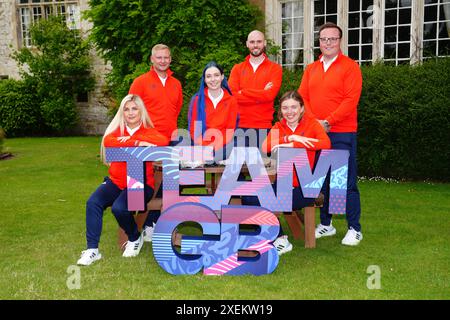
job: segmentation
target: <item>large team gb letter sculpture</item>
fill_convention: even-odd
[[[195,274],[202,270],[205,275],[239,275],[246,274],[261,275],[273,272],[276,268],[279,260],[276,250],[272,244],[279,232],[279,223],[274,213],[292,211],[292,190],[293,168],[295,168],[303,195],[307,198],[317,198],[330,170],[329,212],[333,214],[345,214],[347,181],[348,151],[342,150],[322,150],[313,173],[311,170],[305,148],[280,148],[277,154],[276,192],[274,192],[260,153],[257,148],[235,147],[227,161],[220,182],[214,195],[180,196],[180,185],[205,185],[205,171],[200,169],[180,169],[180,162],[184,160],[212,160],[212,147],[134,147],[132,148],[106,148],[106,158],[107,162],[120,161],[127,161],[128,189],[128,210],[145,210],[143,191],[144,181],[144,162],[149,161],[161,161],[163,177],[163,211],[155,227],[153,238],[153,254],[159,265],[167,272],[173,274]],[[196,222],[202,227],[203,236],[193,236],[181,235],[181,249],[177,251],[172,241],[172,236],[178,225],[189,221]],[[252,206],[228,205],[232,196],[244,196],[257,196],[262,207]],[[239,181],[238,177],[245,164],[252,180],[246,181]],[[258,231],[252,233],[239,231],[242,225],[256,226]],[[252,258],[238,256],[239,251],[252,251],[258,254]]]

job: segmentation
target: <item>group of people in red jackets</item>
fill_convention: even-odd
[[[269,59],[265,53],[266,43],[264,34],[257,30],[250,32],[246,42],[249,53],[245,60],[232,68],[228,82],[221,65],[213,61],[207,64],[203,71],[199,89],[190,101],[188,113],[188,128],[194,145],[212,145],[215,152],[235,144],[235,129],[248,138],[248,131],[255,131],[256,141],[245,141],[245,146],[257,146],[262,152],[269,153],[280,147],[306,148],[311,167],[313,169],[316,150],[333,148],[350,150],[348,171],[347,212],[348,230],[342,241],[343,245],[358,245],[362,238],[360,219],[360,198],[356,182],[357,178],[356,153],[357,109],[362,85],[360,66],[341,52],[340,45],[342,33],[341,27],[327,22],[319,30],[319,43],[322,54],[317,61],[307,66],[298,90],[288,91],[281,96],[278,111],[278,121],[273,126],[274,102],[282,84],[282,67]],[[102,155],[105,147],[151,146],[174,145],[177,129],[177,120],[183,104],[182,86],[170,70],[171,54],[169,47],[159,43],[152,48],[150,70],[133,81],[128,94],[123,100],[114,118],[106,130],[102,142]],[[106,208],[110,207],[118,223],[128,236],[123,253],[124,258],[138,256],[144,242],[151,241],[154,227],[160,212],[150,212],[141,233],[137,227],[132,212],[127,210],[126,163],[112,162],[109,168],[109,175],[91,196],[86,205],[86,229],[87,249],[83,251],[77,265],[89,265],[103,257],[98,249],[102,227],[103,214]],[[325,202],[320,214],[321,222],[316,229],[316,238],[335,235],[337,231],[332,225],[327,203],[328,189],[325,184],[323,190]],[[294,173],[293,190],[293,210],[300,209],[315,200],[303,197],[297,178]],[[149,201],[155,193],[152,164],[147,162],[146,168],[145,201]],[[281,229],[279,236],[273,243],[280,255],[289,252],[293,247]],[[258,205],[257,197],[242,197],[242,205]],[[214,129],[216,134],[208,135],[208,129]]]

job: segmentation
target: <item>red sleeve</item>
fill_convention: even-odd
[[[233,96],[237,98],[239,90],[240,90],[240,70],[239,65],[235,65],[232,69],[228,80],[228,84],[233,94]]]
[[[177,119],[182,108],[183,102],[183,97],[181,85],[180,83],[180,87],[178,93],[179,93],[177,103]]]
[[[326,119],[332,127],[334,123],[338,123],[345,119],[356,110],[358,105],[362,89],[362,74],[358,64],[355,62],[352,66],[347,72],[345,76],[344,87],[344,98],[336,110],[329,115]]]
[[[139,142],[140,141],[145,141],[154,144],[158,146],[167,146],[169,143],[169,138],[163,135],[153,128],[146,128],[138,131],[132,138]]]
[[[140,78],[136,78],[132,83],[129,90],[128,94],[135,94],[141,96],[143,92],[142,87],[140,84]]]
[[[309,84],[309,77],[311,66],[308,66],[305,70],[302,77],[301,83],[297,91],[301,96],[304,102],[305,106],[305,112],[314,118],[318,118],[313,113],[310,106]]]
[[[262,89],[242,89],[242,95],[238,95],[239,101],[244,103],[246,102],[251,103],[255,103],[255,101],[260,102],[273,102],[275,99],[280,89],[282,81],[282,68],[279,64],[274,64],[269,70],[270,75],[270,79],[267,83],[272,81],[273,85],[270,89],[266,90]]]
[[[308,147],[298,142],[294,142],[293,146],[296,148],[304,148],[308,150],[313,150],[330,149],[331,147],[331,142],[328,135],[320,124],[316,119],[311,118],[311,132],[306,136],[308,137],[318,139],[319,141],[314,143],[314,148]]]
[[[134,136],[126,141],[125,142],[121,142],[116,138],[118,138],[117,131],[107,135],[104,139],[104,147],[135,147],[138,141],[136,140]]]

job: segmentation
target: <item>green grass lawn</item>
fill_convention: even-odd
[[[358,247],[345,247],[339,243],[347,231],[345,217],[334,218],[334,224],[338,231],[336,236],[318,240],[316,249],[304,249],[302,240],[293,241],[294,250],[282,256],[275,272],[264,276],[204,276],[200,273],[194,276],[174,276],[165,272],[154,260],[150,244],[146,242],[138,258],[123,259],[117,245],[117,224],[110,210],[106,210],[100,248],[104,258],[91,266],[80,268],[81,288],[69,290],[66,282],[71,275],[67,271],[70,266],[75,264],[85,246],[85,202],[107,173],[107,169],[98,159],[100,137],[74,137],[70,138],[39,138],[7,139],[4,150],[14,153],[14,158],[0,162],[0,299],[253,299],[450,299],[450,185],[435,183],[405,183],[366,181],[360,183],[362,210],[361,222],[364,239]],[[381,289],[367,289],[368,276],[367,268],[372,265],[379,266],[381,273]]]

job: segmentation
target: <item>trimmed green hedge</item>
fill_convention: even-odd
[[[359,175],[414,179],[429,179],[445,181],[450,181],[450,77],[450,58],[431,60],[417,66],[402,65],[398,67],[380,64],[362,68],[363,76],[363,89],[359,106],[359,128],[358,132],[359,142],[358,153]]]
[[[449,182],[450,176],[450,58],[430,60],[420,65],[414,66],[407,65],[395,66],[380,64],[362,67],[363,81],[363,88],[358,109],[358,158],[359,176],[365,176],[372,177],[377,176],[400,179],[429,179]],[[283,70],[283,84],[279,95],[289,90],[294,90],[298,89],[301,77],[301,71],[293,71]]]

